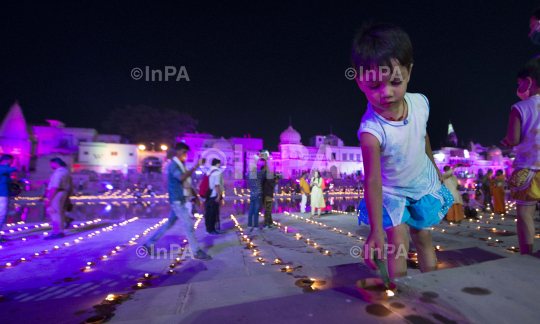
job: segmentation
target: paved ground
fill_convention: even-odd
[[[34,228],[27,224],[4,228],[14,230],[11,237],[18,238],[0,248],[0,323],[83,323],[85,319],[97,314],[108,314],[110,323],[199,323],[203,322],[238,323],[268,322],[277,323],[334,323],[340,321],[358,321],[369,323],[537,323],[537,291],[540,286],[538,271],[540,260],[537,256],[520,256],[506,250],[517,245],[514,210],[505,219],[485,213],[481,222],[465,222],[461,225],[441,223],[433,229],[434,244],[439,245],[438,258],[440,271],[422,274],[416,269],[409,269],[409,276],[395,281],[399,289],[397,295],[383,305],[369,305],[355,289],[354,283],[359,279],[379,276],[376,272],[368,269],[362,259],[351,256],[350,251],[354,246],[361,247],[369,231],[367,226],[358,226],[356,217],[350,214],[333,214],[314,220],[328,226],[309,223],[293,216],[306,217],[299,214],[276,214],[273,219],[287,227],[287,233],[282,229],[258,231],[247,233],[259,252],[256,257],[240,237],[232,218],[223,216],[221,225],[226,234],[216,237],[206,236],[202,222],[196,232],[201,244],[213,257],[213,261],[203,262],[187,258],[175,261],[189,253],[179,250],[183,237],[180,227],[171,229],[155,246],[164,250],[154,257],[138,255],[140,244],[156,229],[150,229],[161,219],[138,219],[124,223],[102,220],[72,229],[68,238],[46,242],[41,234],[51,229],[46,226]],[[115,305],[101,305],[108,294],[121,295],[121,302]],[[298,279],[315,278],[314,290],[297,286]],[[246,216],[236,217],[240,225],[245,227]],[[280,271],[285,265],[295,270],[288,272]],[[279,265],[271,265],[276,258],[283,262]],[[140,282],[146,289],[133,289]],[[258,256],[265,259],[264,265],[256,260]],[[143,280],[146,273],[152,276],[149,280]],[[84,268],[91,261],[90,270]],[[310,243],[315,242],[320,251]]]

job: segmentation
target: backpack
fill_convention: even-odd
[[[203,179],[200,185],[199,190],[199,196],[206,199],[210,198],[211,195],[213,190],[209,188],[209,179],[212,174],[213,173],[218,170],[213,170],[210,174],[210,175],[205,174]]]

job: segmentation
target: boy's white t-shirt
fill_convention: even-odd
[[[538,170],[540,169],[540,96],[536,95],[517,103],[512,107],[520,113],[521,119],[521,137],[516,156],[513,164],[513,168],[518,169],[524,168]]]
[[[441,189],[441,184],[438,178],[437,171],[425,151],[425,140],[427,123],[429,115],[429,104],[427,98],[421,94],[406,93],[405,97],[408,107],[408,117],[402,121],[389,121],[373,110],[371,103],[368,103],[368,109],[362,119],[358,133],[358,138],[363,133],[369,133],[376,137],[380,144],[381,169],[383,196],[383,205],[390,216],[394,226],[400,225],[405,206],[406,198],[417,200],[426,195],[434,193]]]

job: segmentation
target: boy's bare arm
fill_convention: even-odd
[[[372,230],[383,232],[382,219],[382,181],[380,159],[380,145],[378,140],[372,135],[368,133],[361,133],[361,143],[364,167],[365,171],[365,194],[366,206],[370,223]]]
[[[506,137],[500,142],[506,147],[512,147],[517,145],[520,143],[521,129],[521,116],[517,109],[512,109],[510,115],[509,119],[509,123]]]
[[[443,178],[442,174],[436,164],[432,153],[431,146],[428,134],[426,132],[425,139],[425,150],[427,155],[433,164],[434,166],[437,171],[440,183],[441,182],[443,182]]]
[[[364,247],[364,258],[366,265],[372,269],[376,269],[377,266],[372,258],[372,251],[377,250],[384,251],[384,240],[382,192],[382,180],[380,158],[380,143],[374,136],[368,133],[361,133],[361,144],[365,174],[365,197],[366,207],[370,224],[370,233]]]

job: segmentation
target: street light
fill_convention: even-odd
[[[144,151],[146,149],[145,145],[142,145],[142,144],[138,146],[139,150]]]
[[[165,145],[161,145],[161,149],[164,151],[165,151],[169,148]]]

